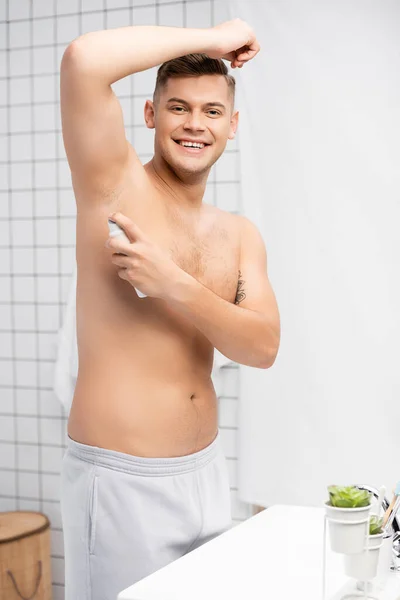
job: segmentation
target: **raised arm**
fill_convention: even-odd
[[[203,52],[209,48],[210,29],[184,29],[169,27],[133,26],[87,33],[75,40],[65,50],[61,64],[61,113],[64,144],[73,179],[85,186],[112,185],[120,179],[130,159],[141,165],[138,157],[126,138],[122,110],[118,99],[111,88],[111,84],[126,76],[155,66],[166,60],[191,52]]]
[[[121,106],[111,87],[113,83],[129,75],[151,68],[171,59],[191,53],[205,53],[214,58],[224,58],[231,61],[231,66],[241,66],[255,55],[259,49],[253,30],[243,21],[236,19],[211,28],[201,29],[155,26],[130,26],[86,33],[72,41],[64,52],[61,64],[61,112],[64,143],[73,180],[79,178],[80,183],[115,182],[121,176],[130,159],[141,164],[132,147],[126,139]]]

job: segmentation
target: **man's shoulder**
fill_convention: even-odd
[[[202,204],[206,207],[210,214],[212,214],[216,217],[231,223],[237,226],[239,226],[241,222],[242,215],[228,211],[222,209],[216,206],[205,203]]]

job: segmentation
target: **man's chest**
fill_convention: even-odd
[[[233,303],[236,296],[238,277],[240,250],[240,244],[238,226],[233,215],[216,209],[208,205],[203,217],[199,220],[190,222],[184,218],[177,219],[175,212],[172,218],[168,211],[158,210],[153,204],[148,206],[142,205],[139,210],[132,205],[126,207],[125,214],[132,219],[136,218],[136,222],[155,244],[162,248],[179,267],[224,299]]]
[[[164,248],[168,248],[171,257],[177,265],[221,297],[230,302],[234,302],[237,286],[239,253],[234,239],[227,237],[227,232],[222,229],[213,236],[202,237],[190,236],[189,238],[185,235],[180,236],[174,235],[167,236]]]
[[[233,303],[236,297],[238,279],[240,252],[240,237],[238,220],[236,216],[206,204],[198,217],[188,216],[177,210],[172,210],[165,204],[167,200],[159,198],[150,187],[145,186],[141,189],[125,185],[107,204],[99,203],[95,209],[95,199],[90,206],[83,194],[76,195],[79,212],[77,231],[77,256],[81,266],[86,265],[106,266],[108,272],[115,271],[114,265],[108,263],[109,256],[104,251],[104,244],[107,234],[107,216],[113,212],[119,211],[129,218],[182,269],[222,298]],[[103,256],[99,262],[99,252]]]

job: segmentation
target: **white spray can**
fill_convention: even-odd
[[[127,237],[123,230],[121,229],[119,225],[110,219],[108,219],[109,235],[111,237],[119,237],[124,240],[128,243],[130,243],[130,241]],[[147,297],[147,295],[141,292],[136,288],[134,288],[137,293],[139,297],[143,298]]]

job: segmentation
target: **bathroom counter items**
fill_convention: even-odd
[[[248,598],[259,600],[270,598],[277,600],[322,600],[324,508],[276,505],[255,515],[249,519],[121,592],[116,600],[241,600]],[[339,591],[345,588],[349,581],[344,572],[343,556],[330,550],[327,533],[326,554],[327,577],[326,582],[327,599],[336,600]],[[385,590],[378,600],[400,600],[400,574],[390,572]]]

